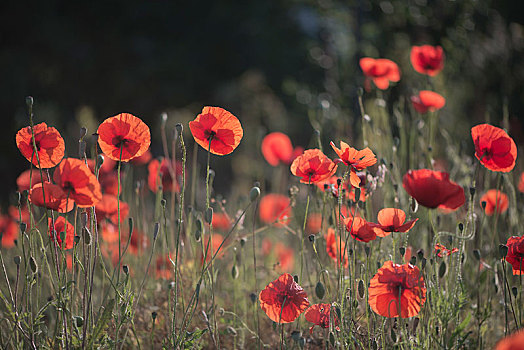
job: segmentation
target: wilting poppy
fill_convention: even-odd
[[[517,155],[517,149],[514,141],[503,129],[487,124],[480,124],[472,128],[471,131],[472,138],[475,146],[475,155],[486,168],[493,171],[508,172],[514,168]]]
[[[480,199],[480,204],[485,203],[485,214],[489,216],[493,215],[496,212],[500,214],[504,212],[508,209],[509,201],[508,196],[504,193],[495,189],[491,189],[486,192]]]
[[[24,170],[18,177],[16,181],[18,188],[19,193],[25,191],[23,190],[28,190],[33,186],[37,184],[42,182],[39,170],[33,170],[31,175],[31,170]],[[48,180],[46,175],[44,173],[44,180]]]
[[[34,205],[42,207],[46,207],[48,209],[54,210],[60,213],[65,213],[71,211],[74,207],[74,201],[70,195],[68,199],[67,193],[59,186],[46,181],[43,183],[38,183],[32,187],[28,197],[29,201]],[[45,195],[45,201],[44,198],[44,193]]]
[[[508,239],[506,244],[508,248],[508,252],[506,256],[506,261],[512,265],[514,275],[519,275],[524,274],[524,236],[519,237],[517,236],[513,236]]]
[[[370,78],[379,89],[384,90],[388,88],[390,82],[398,82],[400,79],[400,71],[398,65],[394,62],[388,59],[375,59],[367,57],[360,59],[359,63],[361,68],[366,78],[367,83]]]
[[[173,265],[170,260],[168,256],[159,256],[156,260],[156,264],[155,275],[157,279],[171,279],[174,272]]]
[[[418,203],[429,208],[438,208],[451,211],[456,210],[465,203],[465,197],[463,188],[449,179],[449,174],[445,172],[434,171],[427,169],[420,169],[418,170],[410,170],[403,176],[403,186],[409,195],[416,199]]]
[[[274,247],[275,252],[278,264],[277,263],[278,270],[283,271],[292,271],[294,266],[294,250],[288,247],[281,242],[277,242]]]
[[[509,335],[498,342],[494,350],[523,350],[524,348],[524,329],[520,329]]]
[[[356,171],[360,171],[366,168],[375,164],[377,160],[373,152],[368,148],[361,150],[360,151],[354,148],[350,147],[346,142],[340,141],[340,149],[336,147],[333,142],[330,143],[332,148],[337,154],[339,158],[345,165],[350,167],[350,182],[353,187],[359,187],[361,181],[359,177],[357,176]]]
[[[54,180],[57,185],[74,200],[78,207],[89,207],[93,206],[101,200],[102,196],[99,182],[94,175],[83,161],[79,159],[69,158],[65,158],[60,164],[55,171],[53,177]]]
[[[117,197],[113,195],[109,194],[103,194],[101,200],[97,203],[95,208],[97,221],[99,222],[105,219],[109,219],[113,224],[118,224],[118,205],[120,202],[120,222],[123,222],[127,217],[129,213],[129,205],[123,201],[119,201]]]
[[[176,162],[176,169],[172,169],[175,176],[175,179],[172,178],[170,167],[172,166],[166,158],[164,158],[161,163],[158,159],[153,159],[148,166],[148,185],[151,191],[157,193],[160,183],[164,192],[180,192],[179,178],[182,174],[182,165],[180,162]]]
[[[226,232],[230,230],[231,226],[231,220],[227,213],[223,212],[217,212],[213,214],[212,223],[213,229],[220,231]]]
[[[225,155],[229,154],[235,150],[239,144],[243,136],[243,130],[240,121],[232,114],[223,108],[206,106],[194,121],[189,122],[189,127],[196,142],[207,151],[209,149],[211,153],[218,155]]]
[[[520,176],[519,178],[518,189],[520,192],[524,193],[524,171]]]
[[[291,170],[292,174],[301,178],[300,182],[308,184],[311,183],[315,183],[323,180],[333,175],[337,169],[337,165],[332,161],[319,149],[308,149],[301,155],[296,158],[291,165]]]
[[[16,136],[16,144],[23,156],[35,166],[42,168],[51,168],[57,165],[62,159],[64,157],[65,145],[64,141],[59,132],[53,127],[48,127],[46,123],[42,123],[35,125],[33,130],[38,157],[34,154],[34,150],[32,136],[32,131],[30,126],[20,129]]]
[[[435,76],[443,69],[444,65],[444,60],[445,56],[442,47],[438,46],[425,45],[421,46],[412,46],[410,58],[413,67],[417,72],[431,76]]]
[[[267,194],[260,200],[259,209],[259,215],[260,219],[263,223],[270,224],[274,224],[275,226],[279,226],[287,224],[289,222],[289,218],[291,214],[290,198],[284,195],[278,194]]]
[[[346,218],[345,223],[346,229],[350,234],[354,238],[359,241],[364,242],[368,242],[376,239],[376,234],[371,225],[365,220],[359,217],[354,217],[350,217]]]
[[[98,143],[103,153],[108,157],[116,161],[120,161],[127,162],[132,159],[140,156],[147,151],[151,143],[151,139],[149,127],[139,118],[129,113],[120,113],[118,115],[108,118],[101,123],[98,129]]]
[[[299,155],[303,153],[303,149],[300,147],[293,148],[290,138],[286,134],[279,132],[274,132],[265,136],[262,142],[261,148],[263,156],[269,164],[273,166],[277,166],[281,162],[287,165],[291,164],[291,162]]]
[[[419,312],[426,299],[426,290],[423,278],[418,267],[408,264],[401,265],[395,264],[391,261],[386,261],[371,280],[368,290],[369,298],[369,305],[374,312],[385,317],[399,317],[399,303],[400,305],[400,317],[405,318],[416,316]]]
[[[58,216],[54,221],[54,227],[53,225],[53,221],[50,217],[48,220],[48,232],[49,236],[53,241],[55,236],[56,231],[56,240],[58,245],[63,249],[68,250],[73,248],[75,232],[74,227],[68,220],[66,226],[66,220],[63,216]],[[65,246],[61,237],[65,235]]]
[[[1,243],[1,247],[7,248],[11,248],[15,245],[14,241],[18,238],[19,228],[15,220],[7,215],[0,215],[0,233],[2,234]]]
[[[272,321],[278,323],[290,323],[297,319],[300,314],[305,311],[309,304],[306,293],[300,285],[294,281],[293,276],[287,273],[285,273],[275,280],[271,282],[260,292],[259,298],[261,308]]]
[[[318,325],[322,328],[329,328],[330,322],[330,315],[331,305],[322,303],[320,304],[316,304],[312,305],[306,310],[304,314],[307,321],[315,324],[310,328],[310,335],[313,332],[314,326]],[[334,315],[334,324],[336,329],[339,330],[339,322],[335,313]]]
[[[211,244],[208,249],[209,235],[206,238],[204,244],[204,253],[207,247],[208,250],[206,258],[206,262],[210,262],[212,257],[217,253],[215,259],[222,258],[225,254],[224,245],[222,245],[219,252],[218,249],[224,240],[223,236],[222,235],[217,233],[213,233],[212,236],[212,240]],[[203,257],[202,255],[201,260],[203,263]]]
[[[335,230],[332,228],[328,228],[328,232],[326,236],[326,250],[328,254],[334,261],[337,266],[338,266],[340,260],[339,257],[343,257],[343,263],[344,267],[348,267],[348,255],[346,251],[346,247],[345,240],[340,240],[335,237]]]
[[[427,111],[433,112],[438,110],[445,106],[445,98],[439,94],[432,91],[424,90],[419,92],[419,94],[411,97],[411,101],[416,111],[423,114],[429,112]]]
[[[444,256],[448,256],[459,251],[458,248],[452,248],[451,250],[447,249],[444,245],[440,244],[436,244],[434,248],[434,251],[436,255],[440,258],[441,258]]]
[[[400,209],[390,208],[385,208],[380,210],[378,214],[378,224],[370,223],[378,237],[385,237],[394,232],[408,232],[415,224],[418,218],[409,221],[405,223],[406,216],[405,212]]]

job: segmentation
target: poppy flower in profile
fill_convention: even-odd
[[[174,171],[175,179],[172,178],[169,161],[165,158],[161,162],[157,159],[153,159],[148,166],[148,185],[151,191],[156,193],[160,184],[164,192],[180,192],[180,187],[178,179],[182,174],[182,166],[181,162],[176,162],[176,170]]]
[[[379,211],[377,219],[378,219],[378,224],[369,223],[374,229],[377,236],[381,237],[385,237],[389,235],[393,232],[408,232],[415,224],[418,218],[409,221],[405,223],[406,216],[405,212],[400,209],[390,208],[385,208]]]
[[[281,242],[277,242],[274,247],[275,254],[276,254],[278,270],[283,271],[292,271],[294,266],[294,250],[288,247]]]
[[[28,190],[33,186],[37,184],[42,182],[41,179],[40,172],[37,170],[33,170],[31,175],[31,170],[25,170],[18,176],[16,182],[18,187],[18,191],[21,192]],[[47,180],[47,176],[44,174],[44,180]]]
[[[264,137],[261,147],[262,153],[267,162],[272,166],[276,166],[280,163],[285,163],[283,164],[289,165],[298,155],[302,154],[303,150],[301,147],[293,148],[290,138],[286,134],[279,132],[272,132]]]
[[[379,89],[384,90],[388,88],[390,82],[398,82],[400,79],[400,71],[398,65],[394,62],[388,59],[375,59],[367,57],[360,59],[359,63],[361,68],[363,72],[366,77],[366,83],[369,87],[369,80],[370,78]]]
[[[82,160],[73,158],[66,158],[60,163],[53,176],[55,182],[76,203],[78,207],[84,208],[93,206],[100,201],[102,197],[100,185],[94,174],[90,170],[86,164]]]
[[[430,76],[435,76],[443,69],[445,56],[442,47],[440,46],[422,45],[424,46],[412,46],[411,53],[410,57],[413,68],[418,72]]]
[[[426,290],[424,281],[418,267],[408,264],[401,265],[395,264],[391,261],[386,261],[371,280],[368,289],[368,293],[369,297],[368,301],[371,308],[375,313],[385,317],[399,317],[399,303],[400,305],[400,317],[405,318],[416,316],[419,312],[426,299]]]
[[[227,213],[223,212],[217,212],[213,214],[212,223],[213,229],[220,231],[226,232],[230,230],[231,226],[231,220]]]
[[[15,241],[18,237],[19,227],[15,220],[13,220],[10,216],[6,215],[0,215],[0,233],[2,234],[1,241],[1,247],[6,248],[11,248],[15,246]]]
[[[148,150],[151,142],[150,129],[141,119],[129,113],[120,113],[118,115],[108,118],[101,123],[98,129],[98,143],[102,151],[106,156],[115,161],[120,161],[127,162],[134,158],[139,157]]]
[[[290,323],[297,319],[300,314],[305,311],[309,304],[306,293],[303,289],[293,278],[290,274],[286,273],[270,283],[259,293],[259,299],[261,308],[272,321],[278,323]]]
[[[523,350],[524,348],[524,329],[520,329],[509,335],[498,342],[494,350]]]
[[[51,182],[46,181],[43,183],[38,183],[32,187],[28,197],[29,201],[34,205],[42,207],[46,207],[48,209],[54,210],[60,213],[65,213],[71,211],[74,207],[74,201],[70,195],[69,199],[66,192],[59,186],[51,183]],[[45,193],[45,199],[43,198]]]
[[[458,248],[452,248],[451,250],[447,249],[444,245],[440,244],[436,244],[434,248],[434,251],[436,255],[440,258],[444,257],[445,256],[450,256],[450,255],[459,251]]]
[[[30,126],[20,129],[16,136],[16,144],[23,156],[36,167],[45,168],[51,168],[55,166],[61,161],[64,156],[65,148],[65,143],[59,132],[53,127],[48,127],[46,123],[42,123],[35,125],[33,130],[38,158],[34,153],[34,149],[32,137],[32,130]]]
[[[438,110],[445,106],[445,98],[439,94],[432,91],[424,90],[419,92],[419,94],[411,97],[411,101],[416,111],[422,114],[429,112],[427,111],[433,112]]]
[[[485,194],[481,196],[480,201],[481,205],[485,202],[485,206],[484,210],[486,215],[490,216],[494,214],[495,212],[499,214],[503,213],[507,210],[509,205],[509,201],[508,196],[504,193],[495,189],[490,189]]]
[[[508,252],[506,256],[506,261],[512,265],[514,275],[519,275],[524,274],[524,236],[519,237],[517,236],[513,236],[508,239],[506,244],[508,248]]]
[[[471,131],[472,138],[475,146],[475,155],[486,168],[493,171],[508,172],[514,168],[517,155],[517,148],[514,141],[503,129],[487,124],[480,124],[472,128]]]
[[[314,326],[319,326],[322,328],[329,328],[330,322],[330,315],[331,305],[322,303],[318,304],[311,305],[304,313],[306,321],[314,323],[312,327],[310,327],[310,334],[314,333],[313,332]],[[338,326],[339,322],[335,313],[334,316],[334,323],[336,330],[340,330]]]
[[[279,226],[286,225],[289,221],[291,214],[290,198],[284,195],[278,194],[267,194],[260,200],[259,207],[259,216],[261,221],[266,224],[274,224],[275,226]]]
[[[345,221],[346,230],[349,232],[352,237],[359,241],[367,243],[368,242],[376,239],[377,235],[372,226],[365,220],[359,217],[347,217]]]
[[[429,208],[438,208],[447,211],[452,211],[456,210],[465,203],[465,196],[463,188],[449,179],[449,174],[445,172],[434,171],[427,169],[421,169],[417,170],[410,170],[403,176],[403,187],[410,196],[416,199],[419,204]]]
[[[339,261],[341,261],[340,257],[343,257],[343,264],[346,269],[348,265],[348,256],[346,252],[346,247],[345,240],[340,241],[340,236],[338,240],[335,236],[335,230],[332,228],[328,228],[328,232],[326,236],[326,250],[328,254],[334,261],[337,266]]]
[[[301,155],[296,158],[291,165],[291,170],[292,174],[301,178],[299,182],[309,184],[319,182],[333,175],[337,169],[337,165],[332,161],[319,149],[308,149]]]
[[[243,136],[243,130],[240,121],[233,114],[222,108],[205,106],[195,120],[189,122],[189,127],[196,142],[207,151],[209,149],[211,153],[218,155],[226,155],[232,153],[238,146]]]
[[[129,205],[124,202],[119,200],[116,196],[109,194],[103,194],[101,200],[97,204],[95,208],[97,222],[100,222],[105,219],[109,219],[114,225],[118,224],[118,205],[120,202],[120,222],[123,222],[127,217],[129,213]]]
[[[156,264],[155,275],[157,279],[168,279],[172,278],[174,272],[173,269],[173,265],[170,260],[168,256],[160,256],[156,258]]]
[[[59,215],[54,221],[54,227],[53,225],[53,221],[50,217],[48,220],[48,232],[49,236],[53,241],[56,233],[56,240],[58,245],[63,249],[68,250],[73,248],[74,242],[75,231],[73,225],[63,217]],[[65,245],[61,237],[65,235]]]
[[[339,158],[345,165],[350,167],[350,182],[353,187],[359,187],[361,180],[355,171],[361,171],[366,168],[375,164],[377,160],[374,153],[368,148],[361,150],[360,151],[354,148],[350,147],[346,142],[340,141],[340,149],[336,147],[334,143],[331,141],[330,145],[337,154]]]

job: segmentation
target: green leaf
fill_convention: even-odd
[[[112,312],[114,307],[115,301],[115,299],[110,299],[106,305],[102,315],[96,324],[96,326],[91,336],[91,338],[89,342],[88,348],[92,348],[94,343],[111,318],[112,318]]]

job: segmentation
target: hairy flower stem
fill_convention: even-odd
[[[253,213],[252,238],[253,257],[254,279],[255,289],[255,293],[258,293],[257,272],[256,255],[256,236],[255,232],[256,224],[256,215],[258,208],[259,201],[257,197]],[[258,309],[256,306],[254,310],[255,314],[255,319],[257,335],[257,349],[260,349],[261,344],[260,341],[260,333],[259,318]]]

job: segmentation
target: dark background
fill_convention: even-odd
[[[412,45],[442,45],[446,54],[446,67],[434,82],[447,100],[447,112],[443,117],[449,129],[455,122],[468,128],[486,119],[495,124],[501,124],[503,105],[509,108],[510,134],[521,144],[524,91],[522,84],[524,76],[523,52],[524,44],[523,12],[518,1],[448,1],[442,0],[338,1],[142,1],[130,0],[124,2],[102,1],[7,1],[0,4],[0,108],[4,125],[0,131],[0,197],[4,206],[15,189],[15,178],[29,165],[15,147],[15,133],[28,124],[24,100],[28,94],[35,97],[35,123],[44,121],[58,128],[66,140],[66,154],[76,156],[75,138],[80,124],[94,124],[120,112],[127,111],[139,116],[152,128],[154,153],[159,148],[158,115],[165,110],[187,124],[198,113],[203,105],[220,105],[238,115],[251,140],[246,140],[240,153],[258,152],[257,142],[266,131],[286,130],[296,143],[306,146],[313,130],[308,117],[328,101],[337,115],[357,116],[356,93],[363,80],[357,60],[363,56],[391,58],[400,65],[403,75],[401,82],[389,92],[395,97],[422,88],[421,78],[409,65],[409,50]]]

